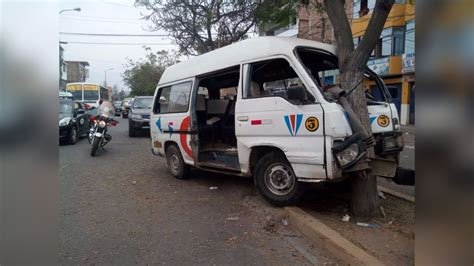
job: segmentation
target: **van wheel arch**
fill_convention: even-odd
[[[166,154],[168,148],[172,145],[176,145],[178,148],[179,150],[179,145],[174,141],[169,140],[171,141],[166,141],[164,145],[164,153]]]
[[[253,174],[256,166],[260,158],[261,158],[267,154],[274,152],[275,153],[279,153],[286,158],[286,156],[283,151],[279,148],[274,146],[254,146],[256,147],[252,147],[251,152],[249,158],[249,163],[250,173]]]

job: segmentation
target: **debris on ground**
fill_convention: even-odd
[[[387,217],[384,210],[383,206],[380,206],[381,213],[384,219],[385,218]]]
[[[136,181],[134,179],[132,182],[133,185],[136,185]]]
[[[345,214],[342,219],[343,222],[349,222],[350,218],[351,217],[347,214]]]
[[[230,221],[238,221],[239,219],[239,217],[235,216],[231,217],[228,217],[227,220]]]
[[[282,219],[282,221],[281,221],[284,226],[288,226],[288,220],[286,219]]]
[[[219,188],[216,186],[212,186],[208,188],[211,190],[216,190]]]
[[[383,199],[387,199],[386,198],[384,194],[382,191],[378,191],[378,196]]]
[[[357,222],[356,224],[359,226],[371,228],[376,228],[381,226],[379,224],[375,224],[367,223]]]
[[[264,218],[266,218],[266,223],[264,227],[265,230],[269,232],[276,232],[275,225],[275,220],[272,215],[268,215]]]

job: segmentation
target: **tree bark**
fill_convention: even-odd
[[[358,84],[362,80],[367,61],[384,26],[386,20],[393,4],[394,0],[377,0],[375,6],[371,19],[359,46],[354,51],[354,46],[349,22],[345,13],[344,6],[345,0],[324,0],[325,9],[333,26],[336,40],[340,74],[340,81],[342,89],[349,90],[357,86],[349,97],[349,101],[355,114],[363,126],[371,135],[371,127],[369,121],[366,97],[364,92],[362,83]],[[368,171],[360,171],[354,174],[353,173],[351,210],[354,215],[360,217],[373,217],[377,212],[378,208],[377,178]],[[374,158],[374,150],[372,146],[368,150],[368,158]]]

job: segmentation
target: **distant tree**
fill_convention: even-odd
[[[113,100],[117,100],[119,97],[119,89],[117,84],[114,84],[112,87],[112,98]]]
[[[179,47],[179,52],[185,55],[195,55],[205,53],[218,48],[246,38],[248,33],[255,28],[256,22],[256,13],[261,0],[166,0],[136,0],[135,5],[139,7],[144,7],[151,12],[143,17],[154,24],[148,28],[153,31],[162,29],[170,33],[171,37]]]
[[[117,99],[122,100],[125,98],[125,91],[123,89],[119,92],[118,97],[119,98]]]
[[[266,10],[261,16],[260,21],[270,23],[284,23],[287,16],[294,15],[295,6],[299,5],[303,5],[309,8],[319,8],[328,15],[334,30],[338,57],[341,87],[346,90],[355,88],[349,98],[351,106],[367,132],[371,133],[371,129],[368,116],[367,102],[361,81],[364,76],[364,72],[369,58],[382,31],[395,0],[376,0],[367,28],[358,46],[355,49],[350,23],[344,8],[345,0],[290,0],[287,4],[283,4],[284,0],[267,1],[268,6]],[[377,185],[376,177],[372,175],[368,169],[357,172],[353,179],[352,211],[355,215],[370,217],[375,215],[378,206]],[[374,156],[373,146],[368,152],[369,159]],[[324,5],[319,4],[312,7],[311,4],[324,2]]]
[[[148,47],[144,47],[146,53],[146,58],[135,61],[128,59],[128,61],[125,65],[125,70],[122,76],[124,83],[131,89],[130,96],[154,95],[153,94],[160,78],[165,69],[169,66],[179,62],[178,59],[178,55],[174,53],[171,54],[164,50],[155,53]]]

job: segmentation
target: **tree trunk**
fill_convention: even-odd
[[[376,176],[372,175],[370,171],[366,171],[355,174],[354,173],[352,185],[352,194],[351,207],[353,215],[360,217],[373,217],[377,212],[378,202],[377,183]],[[366,98],[361,84],[350,94],[349,99],[353,110],[365,128],[368,129],[369,134],[371,134],[371,129],[369,121]],[[346,90],[351,90],[357,84],[358,84],[363,77],[363,73],[350,71],[345,71],[341,73],[341,86]],[[369,158],[373,157],[374,153],[373,147],[368,148],[368,156]]]

